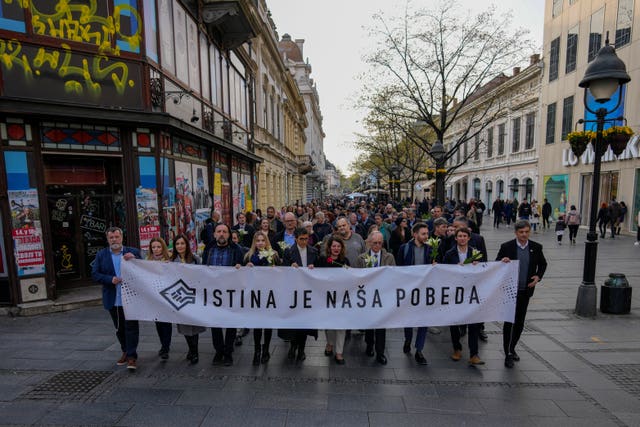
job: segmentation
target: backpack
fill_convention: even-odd
[[[570,225],[579,225],[581,221],[580,216],[581,215],[576,212],[569,212],[567,215],[567,224]]]

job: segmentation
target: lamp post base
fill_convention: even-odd
[[[575,310],[575,314],[581,317],[595,317],[597,312],[597,287],[593,284],[586,284],[582,283],[579,288],[577,296],[576,306]]]

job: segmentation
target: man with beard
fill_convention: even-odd
[[[234,266],[238,269],[241,265],[243,260],[243,253],[240,247],[231,241],[230,236],[230,230],[227,224],[217,224],[214,231],[214,240],[205,247],[203,258],[203,265],[216,266]],[[230,366],[233,364],[232,351],[237,332],[236,328],[227,328],[223,339],[222,328],[211,328],[213,345],[215,350],[215,355],[212,361],[214,365],[224,364],[226,366]]]
[[[103,307],[109,312],[116,330],[116,335],[121,347],[122,354],[116,365],[122,366],[126,364],[130,371],[137,369],[137,347],[139,339],[139,325],[137,320],[127,320],[122,307],[121,288],[122,279],[121,274],[121,260],[141,259],[139,249],[123,246],[123,231],[117,227],[111,227],[105,232],[110,247],[100,250],[97,254],[92,269],[92,279],[103,285]]]
[[[419,222],[413,226],[412,231],[413,238],[408,242],[400,246],[399,250],[396,256],[396,264],[401,266],[410,265],[428,265],[432,263],[431,258],[431,248],[426,245],[429,235],[428,226],[424,223]],[[418,364],[423,365],[427,365],[427,361],[422,352],[424,348],[427,331],[427,327],[418,327],[415,344],[415,359]],[[413,328],[404,328],[404,332],[405,340],[403,348],[403,353],[408,354],[411,350],[411,343],[413,335]]]
[[[344,217],[339,217],[336,222],[336,231],[330,235],[326,236],[322,243],[323,252],[326,251],[326,244],[330,236],[334,234],[339,237],[344,241],[346,252],[346,257],[349,261],[349,265],[356,265],[358,256],[366,251],[366,246],[364,241],[360,235],[351,230],[348,220]]]
[[[275,209],[272,205],[267,208],[267,219],[269,220],[270,226],[270,230],[272,230],[274,234],[276,234],[284,230],[284,226],[282,222],[275,216]]]

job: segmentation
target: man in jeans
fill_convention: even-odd
[[[230,237],[231,233],[228,225],[220,223],[215,226],[213,241],[205,247],[203,259],[203,264],[213,266],[231,266],[240,267],[243,259],[243,253],[240,247],[236,244],[232,242]],[[215,350],[215,355],[213,359],[213,364],[218,365],[223,363],[226,367],[233,365],[232,351],[237,332],[236,328],[227,328],[223,339],[222,328],[211,328],[213,345]]]
[[[428,265],[432,263],[431,258],[431,248],[426,245],[429,235],[428,227],[426,223],[419,222],[414,225],[412,229],[412,239],[400,247],[396,256],[396,264],[401,266],[406,265]],[[427,365],[427,361],[422,352],[426,341],[427,327],[418,327],[415,344],[416,351],[415,356],[416,362],[421,365]],[[403,350],[405,354],[410,353],[413,333],[413,328],[405,328],[404,331],[405,340]]]
[[[111,227],[105,232],[109,246],[101,250],[97,253],[92,269],[92,279],[103,286],[103,307],[108,310],[116,330],[116,335],[121,347],[122,355],[116,363],[121,366],[126,364],[128,369],[132,371],[137,369],[137,347],[139,339],[139,325],[137,320],[127,320],[124,314],[122,303],[121,285],[122,281],[121,272],[121,262],[135,258],[141,258],[139,249],[123,246],[123,231],[117,227]]]

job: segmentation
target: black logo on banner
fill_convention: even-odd
[[[163,297],[168,302],[178,311],[190,304],[196,304],[196,290],[190,287],[181,279],[172,285],[161,291],[160,293]]]

